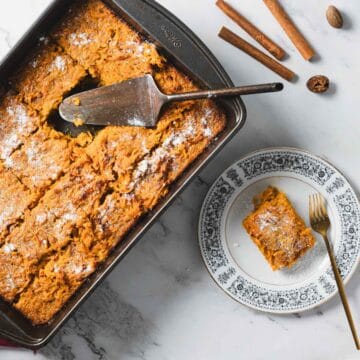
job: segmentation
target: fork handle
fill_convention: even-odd
[[[326,246],[328,254],[330,258],[332,269],[334,274],[338,289],[339,293],[346,315],[349,324],[354,340],[357,350],[360,350],[360,345],[359,340],[355,326],[352,316],[350,308],[345,291],[343,281],[338,268],[332,246],[328,239],[327,234],[323,234],[323,236]]]
[[[212,98],[232,96],[253,94],[282,91],[283,87],[283,83],[269,83],[265,84],[252,85],[237,87],[227,88],[211,90],[205,90],[176,94],[167,95],[166,98],[167,102],[180,101],[201,99],[206,98]]]

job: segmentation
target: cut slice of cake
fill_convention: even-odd
[[[243,220],[243,225],[250,236],[274,271],[286,267],[291,267],[306,251],[314,246],[315,240],[310,228],[307,228],[302,218],[296,212],[290,201],[285,194],[274,187],[269,186],[264,192],[254,198],[254,210]]]

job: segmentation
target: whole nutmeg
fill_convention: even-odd
[[[323,75],[318,75],[311,77],[307,82],[307,84],[306,84],[309,90],[315,93],[322,93],[328,90],[330,82],[328,78],[329,77],[327,77]]]
[[[335,28],[342,28],[343,26],[343,18],[339,10],[334,6],[329,6],[326,12],[326,17],[330,25]]]

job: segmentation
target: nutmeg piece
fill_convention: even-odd
[[[340,12],[336,7],[331,5],[332,6],[329,6],[326,12],[326,17],[330,25],[335,28],[342,28],[343,26],[343,18]]]
[[[306,84],[308,89],[313,92],[316,93],[322,93],[327,91],[330,83],[329,78],[323,75],[318,75],[311,77]]]

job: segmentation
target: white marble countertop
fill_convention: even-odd
[[[356,0],[332,0],[344,13],[346,26],[341,30],[332,29],[325,20],[325,10],[329,4],[327,0],[309,1],[282,0],[283,4],[311,42],[320,57],[315,63],[304,62],[260,0],[230,0],[248,17],[286,49],[290,56],[285,63],[299,75],[299,80],[294,84],[287,83],[284,92],[278,94],[253,96],[245,99],[248,115],[245,127],[212,162],[153,227],[141,241],[47,346],[33,355],[32,351],[0,349],[1,360],[54,359],[147,359],[247,359],[355,359],[360,357],[353,349],[352,340],[339,299],[335,297],[326,304],[304,313],[282,316],[271,315],[254,311],[231,300],[217,287],[206,271],[201,259],[197,241],[197,219],[202,200],[209,186],[222,170],[244,154],[256,149],[272,146],[292,146],[304,148],[329,159],[347,175],[358,190],[360,186],[360,128],[359,124],[360,36],[360,2]],[[282,80],[243,53],[220,40],[216,35],[221,25],[225,24],[248,39],[246,34],[228,19],[208,0],[160,0],[162,4],[171,10],[201,37],[222,63],[237,85]],[[51,0],[13,0],[0,2],[0,58],[4,55]],[[327,95],[321,96],[309,92],[304,85],[309,76],[322,73],[328,75],[334,84]],[[359,329],[360,323],[360,291],[359,268],[346,288]]]

